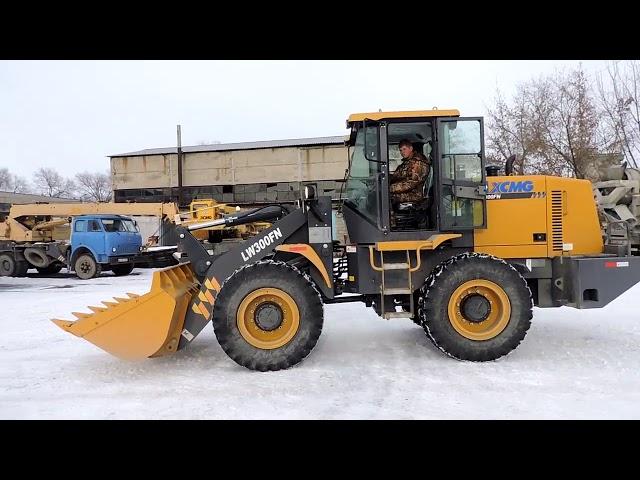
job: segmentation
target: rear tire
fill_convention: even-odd
[[[5,253],[0,255],[0,276],[14,276],[16,269],[16,262],[12,254]]]
[[[478,361],[490,361],[504,356],[517,347],[524,338],[531,324],[533,302],[530,290],[525,280],[516,269],[501,259],[486,254],[466,253],[452,258],[437,266],[423,286],[419,312],[423,328],[429,337],[438,348],[448,355],[461,360]]]
[[[252,370],[271,371],[286,369],[302,361],[316,345],[323,326],[323,306],[319,294],[308,277],[294,267],[281,262],[265,261],[248,266],[234,273],[223,285],[216,299],[213,315],[214,332],[221,346],[230,358],[240,365]]]
[[[90,253],[85,253],[80,255],[76,260],[74,267],[76,274],[79,278],[84,280],[93,278],[99,276],[101,272],[101,265],[95,261],[94,257]]]
[[[14,256],[10,253],[0,254],[0,276],[25,277],[30,266],[28,262],[21,260],[16,260]]]
[[[135,266],[132,262],[131,264],[121,265],[112,265],[111,269],[115,276],[125,276],[130,274],[133,270]]]
[[[56,274],[60,272],[63,267],[61,264],[51,264],[46,267],[36,267],[37,270],[39,274],[45,275]]]

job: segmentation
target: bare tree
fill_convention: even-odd
[[[42,167],[36,171],[33,177],[33,180],[35,187],[40,194],[51,197],[67,197],[74,198],[75,186],[73,181],[65,178],[54,169]]]
[[[495,108],[488,109],[487,138],[487,144],[488,156],[495,161],[503,162],[512,155],[516,154],[515,171],[520,174],[536,173],[535,163],[537,150],[539,150],[539,132],[536,125],[531,96],[535,94],[536,90],[530,88],[528,84],[518,85],[516,94],[511,105],[504,99],[501,92],[497,90],[495,100]]]
[[[622,68],[618,67],[618,62],[611,64],[607,67],[607,79],[599,75],[597,81],[600,104],[604,118],[617,141],[621,146],[624,157],[632,166],[637,167],[640,159],[640,62],[636,61],[625,62]]]
[[[514,154],[522,159],[515,166],[518,173],[532,173],[595,179],[602,165],[615,163],[620,144],[600,112],[588,78],[581,67],[567,73],[559,72],[518,85],[517,93],[511,102],[505,101],[501,95],[497,96],[494,108],[489,110],[488,152],[502,159]]]
[[[112,193],[112,188],[111,177],[109,173],[94,173],[84,172],[76,175],[75,179],[81,194],[81,198],[84,200],[96,202],[107,202],[111,199]]]
[[[561,72],[557,73],[544,83],[544,87],[547,91],[547,110],[539,110],[539,119],[542,130],[544,153],[549,163],[566,175],[581,178],[592,178],[600,162],[607,158],[613,158],[619,146],[614,137],[607,134],[601,115],[597,108],[594,96],[588,79],[581,66],[567,74]]]
[[[14,174],[13,179],[13,187],[11,191],[14,193],[29,193],[31,189],[29,184],[27,180],[23,177]]]
[[[11,174],[7,168],[0,168],[0,190],[5,191],[7,190],[11,182]]]
[[[8,191],[14,193],[27,193],[29,190],[29,185],[25,178],[21,177],[17,175],[13,174],[5,167],[0,169],[0,191]]]

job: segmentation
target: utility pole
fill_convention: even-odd
[[[183,164],[182,159],[181,131],[181,125],[177,125],[177,161],[178,183],[178,203],[179,207],[183,205],[183,201],[182,182],[183,184],[182,175],[182,168]]]

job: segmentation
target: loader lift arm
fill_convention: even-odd
[[[286,243],[308,243],[308,232],[306,228],[310,214],[325,216],[316,204],[315,209],[297,209],[284,215],[285,210],[280,206],[269,206],[236,216],[227,216],[223,219],[185,227],[177,227],[178,241],[178,253],[180,261],[189,260],[195,276],[200,281],[200,292],[192,298],[185,320],[178,349],[186,347],[202,330],[211,319],[216,298],[226,279],[247,265],[255,263],[275,253],[277,247]],[[208,227],[217,222],[230,226],[261,220],[271,220],[279,217],[283,217],[258,235],[242,242],[232,250],[222,255],[216,256],[209,255],[199,242],[190,234],[190,230]],[[326,284],[327,270],[330,271],[332,258],[330,248],[321,248],[325,243],[315,248],[328,251],[328,262],[312,267],[312,277],[320,278],[325,281],[318,282],[318,286],[329,299],[333,297],[332,281]],[[324,267],[324,272],[318,267]]]

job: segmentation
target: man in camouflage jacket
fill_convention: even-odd
[[[390,195],[392,204],[404,202],[417,202],[424,198],[423,191],[424,183],[427,179],[429,172],[430,165],[429,161],[422,153],[415,151],[413,145],[410,141],[405,139],[399,143],[399,149],[404,161],[401,164],[390,177]]]

